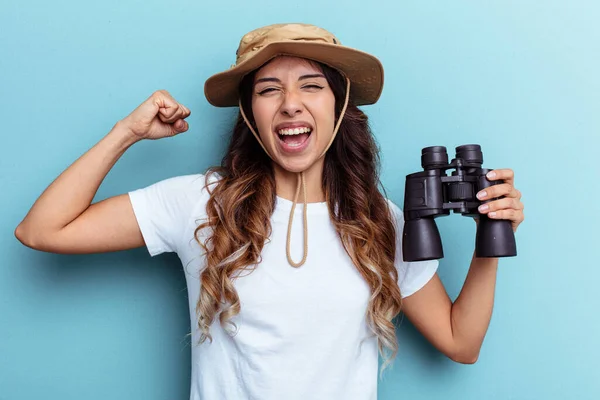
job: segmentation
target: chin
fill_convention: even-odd
[[[315,157],[311,155],[310,157],[294,157],[278,158],[276,161],[279,166],[283,169],[289,172],[297,173],[305,171],[313,165],[315,161]]]

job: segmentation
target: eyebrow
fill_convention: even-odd
[[[266,78],[261,78],[256,80],[255,83],[256,84],[263,82],[272,82],[281,83],[281,80],[277,78],[273,77],[264,77]],[[302,80],[316,78],[324,78],[326,77],[322,74],[306,74],[308,75],[303,75],[299,77],[298,81]]]

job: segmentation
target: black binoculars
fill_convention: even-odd
[[[516,256],[516,243],[510,220],[494,220],[478,212],[478,207],[489,200],[480,203],[475,194],[488,187],[503,183],[501,180],[489,181],[485,176],[491,169],[482,169],[483,157],[480,145],[472,144],[456,147],[456,158],[449,163],[446,148],[442,146],[435,146],[422,149],[421,164],[424,171],[407,175],[406,180],[404,204],[403,257],[404,261],[419,261],[444,258],[440,234],[433,218],[449,215],[451,210],[464,216],[479,218],[476,239],[476,257],[507,257]],[[450,176],[446,175],[447,169],[455,169]]]

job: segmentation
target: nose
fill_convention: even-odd
[[[300,96],[294,91],[287,91],[284,96],[280,109],[281,113],[289,117],[293,117],[301,113],[303,109],[303,105]]]

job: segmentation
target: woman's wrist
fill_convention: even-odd
[[[108,135],[114,139],[118,146],[124,150],[143,139],[137,135],[121,120],[115,124],[111,130]]]

